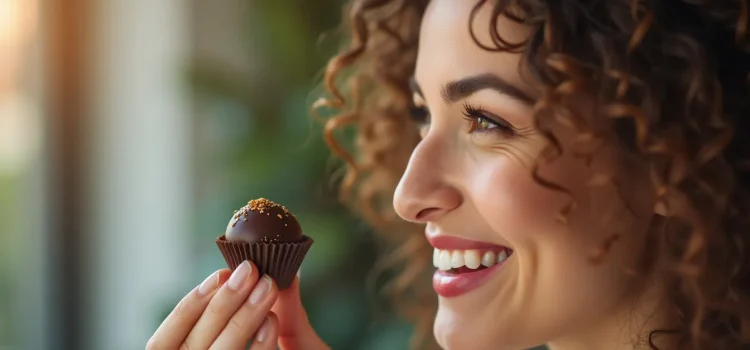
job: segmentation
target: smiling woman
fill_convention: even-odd
[[[445,349],[521,349],[545,344],[552,349],[746,349],[750,344],[750,266],[744,249],[750,243],[747,162],[750,151],[742,141],[750,131],[744,116],[749,112],[750,42],[746,36],[749,9],[746,1],[614,1],[598,2],[522,0],[357,1],[349,6],[352,45],[329,62],[324,80],[331,96],[316,104],[343,111],[328,122],[325,135],[333,151],[347,161],[347,173],[342,183],[342,197],[381,232],[386,242],[398,247],[381,266],[400,272],[387,291],[400,299],[399,308],[417,323],[416,348],[431,327],[437,343]],[[352,125],[358,130],[354,148],[337,141],[336,131]],[[429,271],[430,254],[435,268],[431,287],[422,272]],[[437,313],[429,294],[438,293]]]

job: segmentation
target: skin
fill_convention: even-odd
[[[402,219],[425,224],[427,234],[446,235],[507,246],[515,250],[506,265],[481,287],[458,297],[440,298],[433,334],[444,349],[523,349],[547,343],[553,350],[576,349],[631,349],[644,347],[636,344],[638,336],[665,322],[658,309],[662,294],[657,285],[627,273],[625,268],[636,261],[637,252],[653,214],[654,202],[645,172],[611,146],[598,149],[591,170],[582,161],[566,155],[543,167],[540,174],[570,190],[578,203],[566,226],[555,219],[568,200],[564,195],[541,187],[530,176],[531,165],[547,142],[534,127],[531,105],[505,92],[485,88],[457,101],[445,102],[442,93],[448,83],[479,75],[490,74],[503,80],[532,99],[539,97],[540,87],[524,83],[519,72],[520,55],[485,51],[477,46],[467,30],[473,1],[433,0],[423,17],[415,76],[417,88],[413,102],[429,111],[430,122],[421,129],[423,139],[413,153],[395,194],[394,205]],[[586,183],[592,172],[627,176],[627,181],[620,184],[627,197],[621,198],[613,187],[591,188]],[[595,265],[586,260],[611,232],[612,227],[620,228],[621,237],[601,264]],[[529,35],[529,29],[501,20],[498,30],[511,42],[522,40]],[[474,23],[475,32],[482,43],[491,43],[488,31],[490,8],[484,7]],[[571,144],[572,136],[560,125],[552,126],[564,147]],[[465,104],[481,110],[486,119],[463,117]],[[584,114],[591,101],[581,100],[580,109]],[[636,213],[627,212],[624,203],[629,203]],[[590,121],[596,121],[593,115],[583,115]]]
[[[316,334],[310,325],[300,300],[298,279],[286,290],[279,292],[271,278],[259,278],[257,268],[248,261],[245,268],[238,267],[233,274],[227,269],[218,270],[185,296],[159,327],[146,345],[146,349],[245,349],[250,340],[254,339],[251,350],[300,349],[320,350],[329,349]],[[262,290],[265,294],[256,294]]]

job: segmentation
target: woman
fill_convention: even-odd
[[[332,96],[317,105],[343,111],[327,124],[326,137],[335,152],[347,161],[348,171],[342,186],[344,198],[399,248],[387,263],[402,270],[391,291],[401,294],[405,313],[416,321],[418,331],[432,326],[435,341],[444,349],[524,349],[546,343],[550,349],[750,349],[750,263],[744,253],[750,243],[748,158],[750,60],[747,1],[638,1],[446,0],[420,1],[354,0],[349,13],[353,46],[329,62],[325,82]],[[327,348],[307,323],[296,286],[280,293],[249,264],[231,277],[223,269],[187,295],[153,336],[148,348],[236,348],[255,336],[254,349],[307,349]],[[354,156],[333,138],[335,130],[351,125],[359,130]],[[439,300],[435,314],[420,273],[429,267],[430,254],[437,269],[431,282]]]

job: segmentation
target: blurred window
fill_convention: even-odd
[[[46,347],[45,341],[46,298],[43,289],[45,281],[44,267],[47,262],[42,244],[46,220],[42,211],[44,171],[41,87],[38,83],[40,64],[37,26],[39,13],[36,0],[0,0],[0,78],[0,349],[34,349]]]

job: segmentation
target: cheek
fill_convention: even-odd
[[[521,247],[533,242],[535,238],[554,227],[559,231],[562,227],[555,219],[568,200],[565,195],[542,187],[531,177],[531,170],[511,158],[499,157],[497,159],[474,168],[470,188],[471,196],[481,216],[502,239],[515,246]]]
[[[577,264],[587,264],[587,258],[594,253],[608,235],[605,224],[614,217],[624,216],[620,206],[612,199],[617,197],[617,192],[589,188],[586,183],[589,176],[588,168],[579,160],[563,158],[541,168],[540,176],[570,191],[575,199],[575,209],[566,217],[562,211],[572,203],[571,195],[545,187],[534,180],[529,168],[509,158],[499,157],[497,159],[475,167],[471,180],[470,195],[481,216],[500,242],[507,242],[534,269],[553,260],[552,264],[567,261]],[[625,226],[624,222],[618,222],[618,226]],[[567,222],[561,222],[560,218],[565,218]]]
[[[517,252],[517,278],[510,286],[509,290],[512,300],[516,300],[514,313],[526,315],[530,322],[536,324],[540,333],[551,334],[559,332],[564,329],[571,319],[593,321],[612,308],[622,297],[627,278],[622,273],[621,259],[614,259],[599,265],[592,265],[587,258],[601,242],[601,226],[593,214],[603,208],[592,208],[592,203],[608,208],[612,203],[593,200],[599,193],[589,193],[586,183],[588,172],[585,166],[572,159],[562,159],[544,168],[541,175],[571,191],[576,197],[577,208],[570,216],[566,225],[558,221],[561,210],[571,201],[567,195],[541,186],[532,177],[529,169],[508,158],[498,160],[475,167],[469,192],[481,216],[498,238],[498,242],[506,242]],[[581,310],[601,310],[588,313]]]

